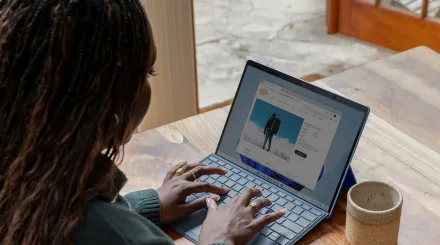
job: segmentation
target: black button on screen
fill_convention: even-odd
[[[295,149],[294,153],[304,158],[307,158],[307,154],[304,153],[300,151],[296,150]]]

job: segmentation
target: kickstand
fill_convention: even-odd
[[[357,183],[357,181],[353,172],[351,166],[350,166],[345,177],[343,184],[343,189],[349,190],[351,187]]]

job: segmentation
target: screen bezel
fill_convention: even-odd
[[[304,88],[313,92],[319,94],[357,110],[363,113],[364,117],[360,125],[354,142],[341,175],[337,187],[334,191],[334,194],[330,205],[326,211],[331,213],[335,205],[336,201],[349,167],[359,141],[370,111],[369,107],[334,93],[319,87],[295,77],[294,77],[252,60],[248,60],[246,64],[240,80],[238,88],[235,95],[218,144],[215,152],[218,156],[219,148],[223,139],[223,137],[235,104],[237,96],[239,92],[248,67],[252,67],[269,74],[277,77],[283,80]],[[271,177],[263,173],[259,173],[263,176]],[[317,199],[309,198],[315,200]]]

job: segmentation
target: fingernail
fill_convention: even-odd
[[[208,209],[209,209],[211,205],[211,201],[213,201],[209,198],[204,199],[206,200],[206,204]]]
[[[278,211],[280,211],[284,216],[286,213],[286,209],[284,208]]]
[[[211,199],[215,201],[218,201],[220,198],[220,196],[216,195],[212,195],[208,197],[210,198],[208,199]]]
[[[227,169],[223,169],[223,170],[225,174],[229,172],[228,171]]]

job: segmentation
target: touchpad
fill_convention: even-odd
[[[174,230],[197,243],[202,226],[203,223],[207,215],[207,209],[202,209],[198,211],[197,211],[171,226]]]

